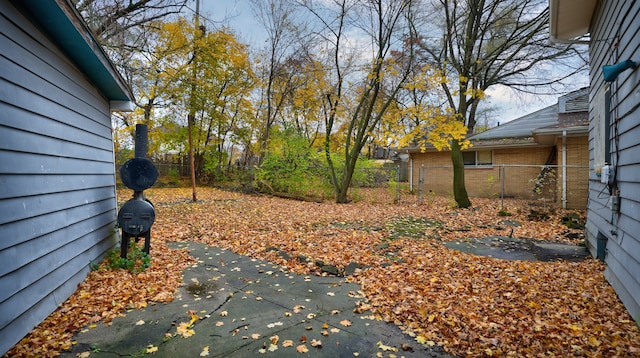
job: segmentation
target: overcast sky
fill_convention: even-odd
[[[249,0],[200,0],[200,14],[208,20],[207,22],[216,28],[219,28],[224,25],[232,29],[237,35],[242,42],[252,45],[264,40],[262,33],[264,32],[260,24],[255,19],[252,12]],[[195,11],[195,0],[193,0],[192,6]]]
[[[233,30],[240,41],[249,45],[253,48],[262,46],[264,39],[264,31],[260,24],[254,17],[249,0],[200,0],[200,13],[206,19],[208,27],[217,28],[227,26]],[[492,107],[496,107],[497,112],[492,114],[496,118],[491,125],[496,125],[496,121],[502,124],[551,105],[557,103],[557,96],[534,96],[514,93],[507,88],[494,87],[487,91],[488,101]],[[582,83],[576,83],[576,89],[588,85],[588,79],[585,75]],[[196,0],[191,0],[188,5],[195,12]]]

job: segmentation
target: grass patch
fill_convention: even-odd
[[[389,232],[388,240],[394,240],[400,238],[406,238],[421,239],[427,236],[426,231],[432,229],[440,227],[441,223],[436,220],[428,218],[404,217],[396,217],[386,223],[386,228]]]

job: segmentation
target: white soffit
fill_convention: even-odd
[[[569,40],[589,33],[589,28],[592,16],[597,0],[549,0],[550,8],[550,34],[552,38],[563,40]]]

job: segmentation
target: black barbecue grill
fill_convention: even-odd
[[[118,223],[124,232],[131,235],[140,235],[150,230],[151,226],[155,219],[155,213],[153,205],[147,200],[140,198],[132,198],[125,203],[118,213]]]
[[[130,239],[134,238],[136,242],[141,238],[145,239],[144,251],[149,255],[150,249],[150,235],[151,227],[155,219],[155,211],[152,203],[144,197],[143,191],[153,185],[158,177],[158,171],[152,162],[146,158],[147,144],[147,129],[146,125],[136,125],[135,149],[135,157],[127,161],[120,169],[120,174],[123,184],[129,188],[134,190],[133,198],[128,200],[118,212],[117,221],[122,231],[121,236],[121,257],[126,258]]]

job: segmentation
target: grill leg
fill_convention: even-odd
[[[127,257],[128,249],[130,238],[131,236],[128,234],[123,231],[125,230],[122,231],[121,240],[121,258],[125,258]]]
[[[143,234],[145,239],[145,242],[143,251],[148,254],[150,253],[150,228],[148,231]]]

